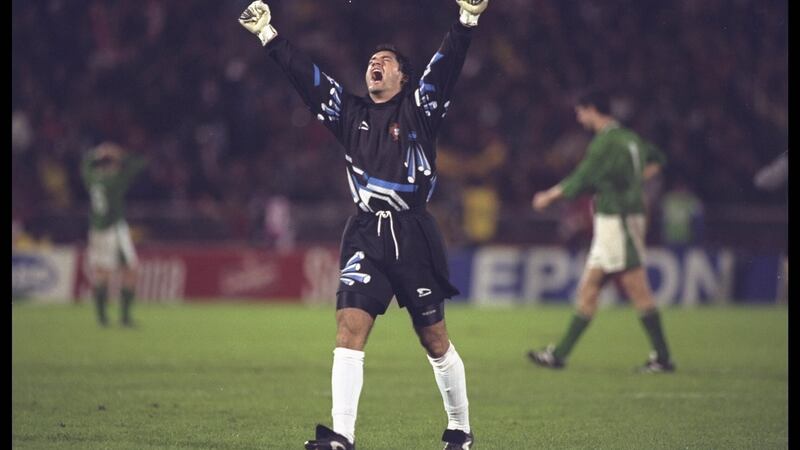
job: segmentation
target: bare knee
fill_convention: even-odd
[[[631,301],[635,309],[640,312],[645,312],[653,310],[657,308],[657,304],[652,296],[646,296],[637,298],[631,297]]]
[[[591,317],[596,313],[599,294],[601,288],[604,280],[603,274],[599,272],[592,271],[585,273],[581,281],[578,292],[577,311],[586,318]]]
[[[593,317],[597,309],[597,301],[599,293],[599,289],[592,289],[582,290],[578,298],[577,310],[583,317]]]
[[[365,311],[355,308],[344,308],[337,311],[336,315],[337,321],[337,325],[336,346],[361,351],[364,349],[368,336],[374,322],[374,319]]]
[[[94,268],[92,271],[92,284],[95,286],[105,286],[109,283],[111,274],[109,270],[101,268]]]
[[[137,271],[132,268],[128,268],[123,271],[123,285],[128,288],[132,289],[136,286],[137,276]]]
[[[620,275],[620,281],[627,296],[633,304],[635,309],[641,312],[649,311],[656,308],[655,300],[650,289],[644,268],[638,268]]]
[[[429,355],[434,358],[438,358],[444,355],[450,347],[450,343],[444,320],[430,326],[424,327],[415,327],[418,336],[421,344],[426,350]]]

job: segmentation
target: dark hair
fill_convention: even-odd
[[[390,51],[394,54],[398,62],[400,71],[407,76],[407,82],[403,85],[410,85],[413,80],[414,76],[413,68],[411,66],[410,60],[392,44],[386,43],[376,45],[373,55],[382,51]]]
[[[578,97],[577,104],[579,106],[592,106],[600,113],[606,115],[611,115],[610,102],[609,95],[605,92],[597,89],[593,89],[583,93]]]

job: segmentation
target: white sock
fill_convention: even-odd
[[[463,363],[451,341],[450,346],[446,353],[441,358],[432,358],[426,354],[433,368],[435,378],[443,399],[444,407],[448,417],[448,429],[461,430],[470,433],[468,405],[465,371]]]
[[[334,356],[332,368],[332,408],[333,430],[337,433],[343,435],[353,444],[358,404],[363,382],[364,352],[340,347],[336,347],[333,352]]]

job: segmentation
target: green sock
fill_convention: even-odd
[[[133,301],[134,297],[134,291],[132,288],[124,287],[121,290],[121,319],[124,324],[129,324],[131,319],[130,314],[131,305]]]
[[[585,317],[578,313],[576,313],[573,317],[568,329],[567,333],[556,347],[553,353],[556,358],[563,360],[567,357],[580,336],[591,321],[591,317]]]
[[[93,288],[93,295],[97,317],[100,323],[104,325],[107,323],[106,308],[108,293],[107,285],[103,284],[102,285],[98,285]]]
[[[657,309],[653,309],[642,314],[640,318],[645,329],[649,337],[653,347],[657,353],[659,362],[670,362],[670,356],[661,326],[660,315]]]

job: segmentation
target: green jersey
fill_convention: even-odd
[[[81,174],[89,195],[91,205],[90,220],[92,229],[105,229],[124,219],[124,198],[135,175],[145,166],[146,162],[145,158],[129,155],[122,158],[119,170],[113,173],[106,173],[93,167],[91,154],[87,154],[83,159],[81,166]]]
[[[599,132],[590,143],[586,155],[573,172],[560,182],[564,198],[573,198],[582,193],[594,193],[595,213],[625,215],[645,212],[643,193],[643,170],[646,165],[652,163],[664,164],[665,158],[662,152],[630,130],[613,123]]]

